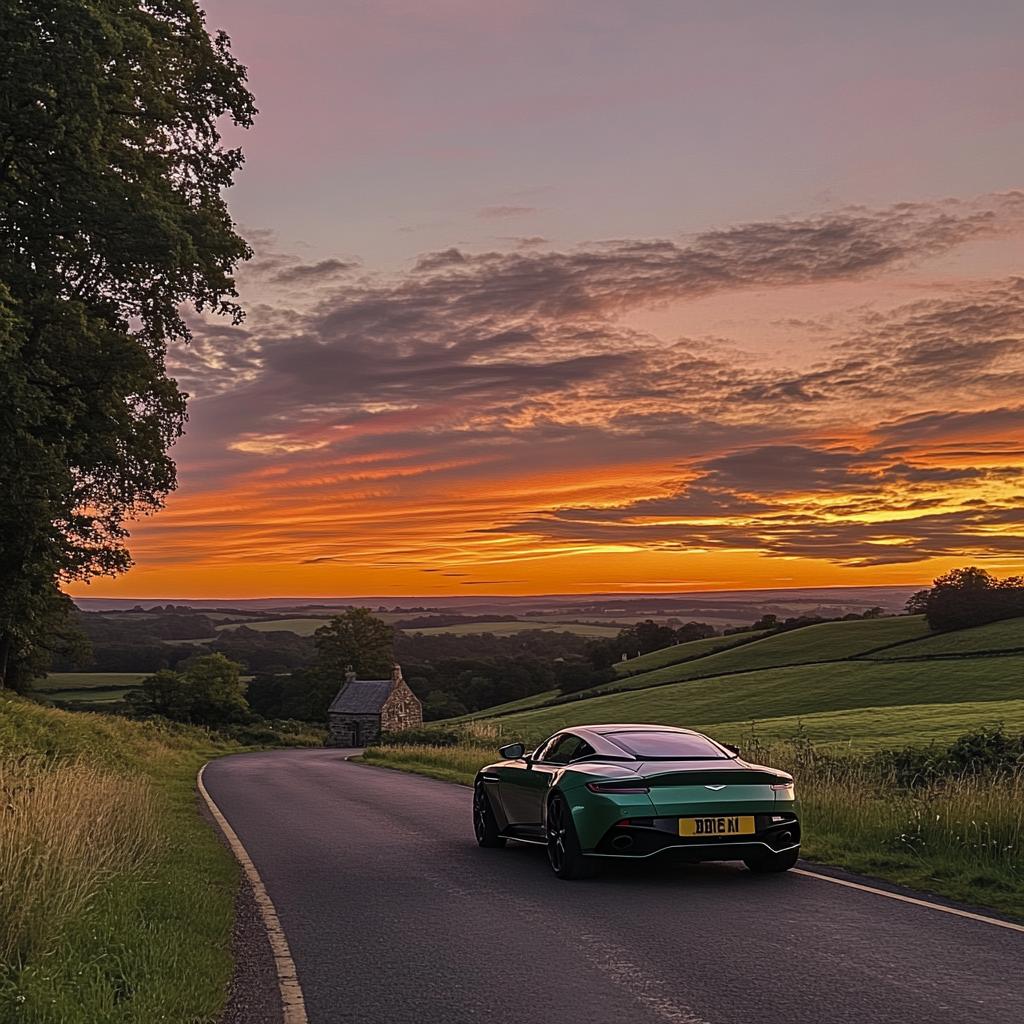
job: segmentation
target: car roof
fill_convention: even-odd
[[[704,734],[688,729],[662,725],[619,723],[573,726],[564,728],[554,735],[573,734],[585,739],[594,749],[597,755],[618,760],[646,760],[631,755],[611,739],[615,734],[623,732],[668,732],[693,736],[704,736]],[[714,743],[709,737],[704,737]]]
[[[565,732],[581,733],[586,732],[601,736],[624,731],[643,731],[672,732],[689,735],[703,735],[696,732],[695,730],[665,725],[625,723],[614,723],[610,724],[584,725],[568,727],[560,731]]]

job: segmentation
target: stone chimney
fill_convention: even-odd
[[[357,676],[351,665],[346,667],[344,678],[346,684],[356,680]]]
[[[404,682],[400,665],[395,663],[392,670],[391,680],[393,688],[400,683]]]

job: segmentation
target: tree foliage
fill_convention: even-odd
[[[595,669],[607,668],[623,659],[624,654],[628,659],[674,645],[717,635],[715,629],[706,623],[688,622],[676,629],[659,624],[649,619],[621,630],[615,638],[592,641],[589,645],[588,655]]]
[[[1024,615],[1024,577],[1016,576],[999,579],[983,569],[971,566],[953,570],[935,579],[933,588],[926,592],[925,605],[926,620],[933,630],[944,631],[966,628],[990,622]]]
[[[335,617],[326,625],[318,628],[314,633],[314,640],[318,653],[317,672],[324,677],[340,684],[349,668],[360,678],[390,678],[394,660],[395,631],[392,626],[370,614],[368,608],[355,608]]]
[[[199,658],[183,673],[163,669],[144,679],[140,690],[132,691],[126,699],[136,714],[161,716],[171,720],[216,728],[240,720],[248,709],[245,693],[245,685],[240,678],[238,664],[217,653]]]
[[[250,250],[234,230],[221,193],[242,161],[241,152],[221,146],[219,118],[248,127],[255,112],[243,69],[231,56],[226,35],[209,36],[195,0],[0,0],[0,382],[0,684],[19,678],[67,612],[58,583],[124,571],[130,564],[125,521],[158,508],[176,480],[168,448],[183,430],[186,397],[164,371],[166,344],[190,336],[179,308],[185,303],[240,318],[231,273]]]

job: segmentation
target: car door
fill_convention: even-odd
[[[502,802],[510,825],[516,825],[533,830],[542,830],[545,801],[555,775],[577,755],[583,746],[589,749],[581,738],[571,733],[558,734],[537,749],[533,758],[521,768],[517,767],[505,776],[503,771],[501,786],[502,792]]]

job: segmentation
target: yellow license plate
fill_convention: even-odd
[[[726,836],[752,834],[755,832],[754,816],[716,816],[712,817],[682,818],[679,821],[679,835],[684,837],[705,836]]]

